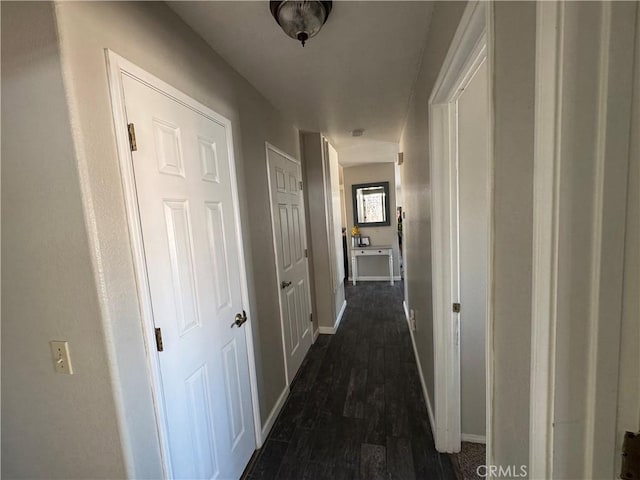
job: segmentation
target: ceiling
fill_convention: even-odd
[[[385,142],[398,143],[414,82],[417,76],[432,11],[432,3],[424,1],[334,1],[332,12],[322,30],[303,47],[281,30],[270,13],[268,1],[226,1],[168,2],[170,7],[218,53],[271,102],[301,129],[324,132],[339,151]],[[351,137],[350,131],[359,128],[366,129],[363,137]]]

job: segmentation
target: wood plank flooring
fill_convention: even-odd
[[[291,388],[291,393],[264,446],[246,477],[251,480],[279,479],[372,480],[454,479],[455,475],[448,455],[439,454],[435,449],[403,307],[402,282],[392,286],[385,282],[365,282],[346,288],[348,306],[336,335],[321,335],[309,351]]]

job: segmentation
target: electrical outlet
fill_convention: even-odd
[[[73,371],[70,359],[69,349],[68,346],[68,342],[64,341],[51,341],[50,344],[56,373],[67,374],[72,375]]]
[[[409,321],[410,319],[410,324],[412,331],[416,331],[417,329],[417,325],[416,320],[415,311],[416,310],[412,309],[410,311],[410,316]]]

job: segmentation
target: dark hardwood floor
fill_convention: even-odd
[[[391,286],[385,282],[363,282],[354,287],[350,285],[346,288],[348,306],[336,335],[320,335],[306,357],[292,386],[290,395],[265,444],[246,476],[250,480],[267,479],[323,480],[358,479],[454,479],[455,475],[449,457],[436,452],[424,401],[409,332],[402,307],[402,283]]]

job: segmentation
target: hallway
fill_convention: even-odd
[[[385,282],[369,282],[345,286],[348,306],[338,332],[334,335],[321,335],[312,347],[291,387],[291,393],[266,443],[247,476],[250,480],[265,479],[410,479],[455,479],[449,456],[436,453],[409,333],[402,306],[403,294],[402,281],[391,287]]]

